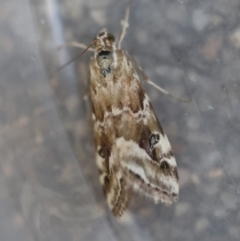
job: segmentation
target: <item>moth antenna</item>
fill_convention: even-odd
[[[187,103],[192,101],[192,100],[191,96],[189,99],[185,99],[179,98],[175,96],[169,92],[159,86],[153,82],[145,75],[144,77],[146,77],[145,81],[149,84],[153,86],[160,91],[165,94],[179,101]]]
[[[69,42],[58,47],[58,50],[60,50],[66,47],[75,47],[83,49],[89,48],[86,50],[94,52],[95,50],[96,49],[92,48],[85,44],[74,41],[70,41],[72,42]]]
[[[127,5],[125,13],[125,17],[124,18],[121,22],[122,27],[121,30],[117,45],[118,49],[122,48],[121,47],[122,39],[123,41],[125,34],[126,36],[126,30],[129,26],[129,20],[130,6],[133,0],[130,0]]]
[[[90,45],[85,48],[82,52],[66,63],[55,70],[50,76],[51,79],[54,75],[65,67],[73,62],[81,56],[88,50],[89,50],[89,49],[95,42],[94,40]]]
[[[166,90],[161,87],[150,80],[141,67],[135,59],[126,52],[128,51],[125,51],[127,55],[133,62],[135,64],[142,75],[145,81],[149,84],[153,86],[160,91],[166,95],[167,95],[179,101],[187,103],[187,102],[191,102],[192,100],[191,96],[189,99],[185,99],[179,98],[175,96]]]

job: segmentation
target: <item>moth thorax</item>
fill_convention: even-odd
[[[105,78],[107,74],[111,72],[111,64],[112,64],[114,60],[112,52],[108,50],[103,50],[98,53],[96,58],[98,66],[100,67],[100,68],[101,73]]]

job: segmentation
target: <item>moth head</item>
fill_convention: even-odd
[[[115,40],[114,36],[105,29],[101,31],[100,32],[94,40],[95,48],[96,48],[95,55],[96,61],[98,65],[100,68],[100,72],[104,77],[111,72],[112,63],[114,62],[114,50],[116,49],[115,44]]]
[[[95,46],[98,51],[98,49],[107,48],[115,48],[115,37],[105,29],[101,30],[94,40]]]

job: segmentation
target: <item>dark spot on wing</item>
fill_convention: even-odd
[[[140,87],[138,93],[139,99],[139,101],[140,105],[142,111],[144,107],[143,105],[143,102],[145,98],[144,90],[141,88]]]
[[[99,155],[103,158],[105,158],[107,154],[107,153],[105,148],[100,148],[98,152]]]
[[[104,194],[106,197],[107,194],[110,190],[110,180],[108,176],[105,176],[104,179],[104,183],[103,188]]]
[[[149,142],[150,148],[153,149],[155,145],[159,142],[160,138],[160,135],[157,133],[153,133],[150,135]]]
[[[167,161],[163,160],[165,161],[162,161],[160,167],[164,172],[165,173],[167,174],[168,173],[172,170],[171,169]]]
[[[148,126],[144,126],[142,130],[142,132],[140,136],[139,146],[147,152],[150,157],[151,155],[151,150],[149,142],[149,137],[151,134],[151,132],[149,128],[146,127]]]
[[[161,163],[160,167],[163,172],[166,176],[171,176],[175,178],[176,178],[177,182],[179,179],[178,173],[177,171],[177,167],[171,167],[169,163],[165,160],[164,159]]]
[[[173,172],[173,174],[178,182],[179,179],[179,175],[178,174],[177,167],[174,167]]]

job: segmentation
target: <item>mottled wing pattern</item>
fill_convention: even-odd
[[[109,206],[115,216],[121,216],[128,204],[131,191],[136,191],[154,200],[155,203],[161,202],[169,204],[177,200],[179,191],[177,167],[168,138],[164,133],[160,124],[155,114],[149,99],[144,90],[138,76],[133,67],[131,62],[126,56],[122,50],[109,51],[106,44],[104,50],[99,48],[95,57],[91,59],[90,65],[91,83],[91,91],[93,110],[94,131],[96,140],[96,146],[97,150],[96,159],[99,171],[101,184],[103,185],[105,195]]]

